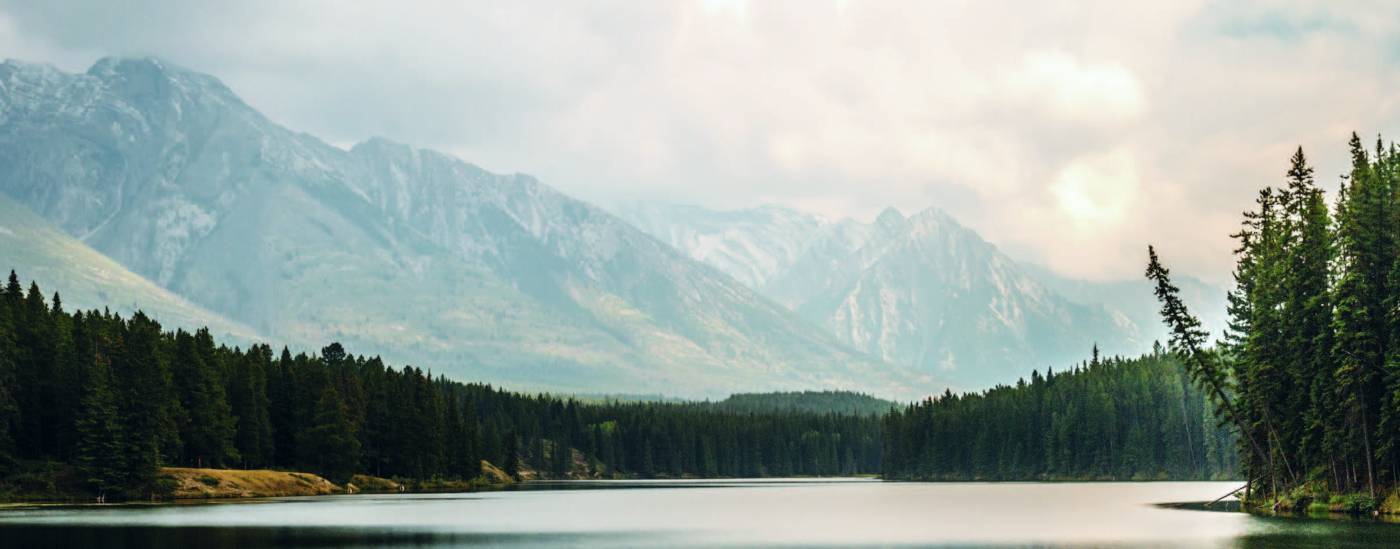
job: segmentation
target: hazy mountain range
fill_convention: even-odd
[[[870,223],[824,217],[775,206],[718,212],[697,207],[632,202],[615,205],[613,210],[645,231],[740,280],[837,336],[842,342],[897,364],[910,364],[961,385],[980,386],[1013,380],[1033,368],[1062,367],[1085,358],[1095,343],[1106,353],[1141,353],[1167,334],[1157,315],[1157,305],[1147,280],[1092,282],[1064,278],[1047,269],[1014,260],[942,211],[932,207],[907,217],[891,207]],[[1222,326],[1224,291],[1187,276],[1177,276],[1185,297],[1212,329]]]
[[[528,389],[705,396],[760,390],[851,389],[900,398],[1011,381],[1035,368],[1078,361],[1095,341],[1108,350],[1141,351],[1158,333],[1145,283],[1095,284],[1063,279],[1012,260],[938,209],[907,216],[890,209],[872,223],[828,219],[774,206],[733,212],[655,205],[619,206],[614,214],[560,193],[529,176],[494,174],[447,155],[375,138],[345,150],[271,122],[215,78],[152,59],[105,58],[80,75],[10,60],[0,65],[0,192],[14,202],[0,202],[0,239],[9,239],[0,259],[76,305],[147,309],[170,324],[210,326],[238,341],[264,339],[310,350],[336,340],[353,350],[459,377]],[[1220,293],[1202,285],[1201,297]]]
[[[938,389],[932,377],[858,353],[730,277],[692,260],[598,208],[561,194],[527,175],[496,175],[446,155],[374,138],[345,151],[267,120],[215,78],[154,60],[106,58],[81,75],[11,61],[0,65],[0,191],[87,245],[174,294],[275,339],[313,348],[337,340],[352,349],[467,379],[554,390],[719,395],[737,390],[853,388],[884,394],[910,395]]]

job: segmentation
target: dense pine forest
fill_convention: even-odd
[[[1100,358],[1096,352],[1090,361],[1063,372],[1032,373],[1030,380],[963,395],[948,393],[896,410],[884,418],[885,478],[921,480],[1130,480],[1235,478],[1237,472],[1233,433],[1214,421],[1208,399],[1190,384],[1178,359],[1160,349],[1137,359]]]
[[[1147,275],[1156,280],[1164,317],[1173,330],[1172,347],[1184,357],[1197,383],[1214,397],[1223,419],[1239,429],[1242,466],[1256,500],[1300,507],[1311,501],[1320,505],[1348,493],[1356,495],[1349,510],[1374,510],[1381,496],[1400,485],[1400,151],[1379,141],[1370,152],[1354,133],[1350,142],[1351,165],[1330,208],[1301,148],[1293,155],[1283,185],[1260,190],[1255,209],[1245,213],[1237,239],[1236,286],[1230,296],[1230,327],[1223,342],[1209,349],[1199,322],[1187,311],[1153,249]]]
[[[724,410],[753,413],[778,411],[815,413],[820,414],[830,413],[868,415],[878,416],[886,413],[898,405],[894,402],[885,400],[861,393],[846,391],[796,391],[794,392],[748,393],[738,393],[714,403],[715,408]]]
[[[502,466],[513,475],[525,467],[544,476],[633,476],[640,477],[834,475],[878,472],[881,456],[879,419],[874,416],[792,411],[749,412],[726,410],[709,403],[585,403],[544,395],[523,395],[482,385],[452,382],[413,367],[393,368],[379,359],[350,355],[337,343],[314,355],[275,352],[264,344],[241,350],[217,344],[206,330],[169,332],[140,312],[127,319],[105,312],[65,312],[59,294],[46,301],[36,283],[25,292],[13,271],[0,296],[0,482],[38,469],[71,468],[88,491],[114,498],[159,496],[158,467],[271,468],[317,472],[339,483],[355,473],[410,479],[470,479],[479,475],[482,459]]]

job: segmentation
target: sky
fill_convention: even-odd
[[[0,0],[0,56],[81,71],[104,55],[153,55],[218,77],[273,120],[343,147],[376,135],[450,153],[495,172],[526,172],[571,195],[605,205],[635,199],[731,209],[776,203],[829,216],[868,220],[889,205],[908,213],[940,207],[1017,258],[1038,262],[1067,275],[1093,279],[1139,277],[1150,241],[1174,268],[1221,284],[1229,279],[1233,231],[1261,186],[1281,183],[1291,151],[1302,145],[1329,192],[1347,167],[1346,141],[1353,130],[1369,141],[1400,127],[1400,4],[1379,2],[954,2],[772,1],[496,2],[202,2],[139,0],[98,2]]]

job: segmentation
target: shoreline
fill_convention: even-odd
[[[157,472],[156,481],[161,488],[160,494],[150,498],[139,498],[108,502],[101,501],[71,481],[71,470],[54,467],[42,481],[43,488],[27,487],[0,494],[0,508],[58,505],[155,504],[185,503],[202,501],[365,494],[414,493],[455,493],[500,489],[519,483],[493,464],[483,461],[481,475],[473,479],[430,479],[422,480],[381,478],[365,474],[356,474],[343,483],[336,483],[310,472],[263,469],[230,469],[163,467]]]

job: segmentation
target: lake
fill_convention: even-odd
[[[0,511],[0,547],[20,547],[443,547],[467,545],[508,546],[792,546],[835,545],[911,546],[1220,547],[1400,547],[1400,525],[1255,517],[1244,514],[1163,508],[1156,504],[1211,500],[1240,485],[1232,482],[1086,483],[905,483],[864,480],[764,480],[630,481],[589,481],[533,484],[521,490],[459,494],[358,495],[155,505],[57,506]]]

